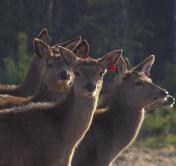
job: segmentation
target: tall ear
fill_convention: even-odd
[[[49,47],[41,40],[36,38],[35,37],[33,42],[34,48],[36,53],[39,58],[47,57],[49,54]]]
[[[131,63],[130,63],[128,58],[126,57],[125,56],[124,60],[126,64],[128,70],[132,69],[132,67]]]
[[[117,63],[117,62],[122,55],[123,50],[121,49],[117,50],[116,50],[109,53],[104,56],[100,59],[98,60],[101,65],[106,69],[111,68],[111,66],[112,66]]]
[[[71,40],[64,42],[58,44],[52,47],[58,49],[59,45],[60,46],[64,47],[72,51],[74,51],[79,44],[81,43],[82,38],[83,37],[79,36]]]
[[[120,57],[119,61],[117,63],[118,72],[117,70],[118,74],[120,74],[122,76],[126,74],[128,70],[126,63],[123,57]]]
[[[60,53],[63,58],[63,59],[67,65],[69,65],[74,66],[77,62],[77,58],[75,54],[71,51],[66,48],[65,48],[61,46],[58,47]]]
[[[88,40],[83,39],[85,40],[81,40],[83,41],[78,45],[74,51],[75,54],[79,57],[83,59],[86,59],[89,55],[89,45],[87,41]]]
[[[45,28],[43,29],[42,29],[38,36],[38,39],[40,39],[46,43],[47,44],[49,44],[49,37],[48,32],[46,28]]]
[[[150,76],[150,71],[153,64],[155,60],[155,55],[151,55],[143,61],[132,69],[132,70],[137,72],[141,72],[147,75],[148,76]]]

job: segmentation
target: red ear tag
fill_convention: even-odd
[[[86,59],[90,57],[89,55],[85,54],[83,57],[83,59]]]
[[[119,71],[118,70],[117,65],[115,64],[111,64],[113,65],[109,65],[108,70],[108,71],[113,72]]]

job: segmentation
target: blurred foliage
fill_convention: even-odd
[[[164,78],[161,82],[161,86],[162,84],[168,91],[174,93],[172,94],[176,96],[176,66],[175,64],[167,63],[166,64],[164,71]]]
[[[19,44],[18,51],[18,55],[15,60],[11,57],[8,57],[3,59],[5,68],[5,72],[4,74],[5,80],[9,83],[18,83],[23,81],[25,77],[28,69],[31,62],[31,59],[28,54],[27,45],[27,41],[28,39],[26,34],[24,33],[19,33],[18,40]]]
[[[151,114],[147,114],[146,118],[145,118],[144,122],[139,138],[139,142],[138,144],[152,148],[175,147],[176,149],[176,127],[175,129],[176,123],[176,108],[161,109],[161,107]]]

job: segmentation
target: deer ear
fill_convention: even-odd
[[[123,57],[120,57],[119,61],[117,63],[118,72],[117,70],[118,74],[122,75],[122,76],[126,74],[128,70],[126,63]]]
[[[39,58],[47,57],[49,54],[49,47],[41,40],[36,38],[35,37],[33,42],[34,48],[36,53]]]
[[[117,63],[117,62],[122,55],[123,50],[121,49],[117,50],[116,50],[109,53],[104,56],[100,59],[98,60],[101,65],[106,69],[111,68],[111,66],[112,66]]]
[[[87,40],[84,39],[76,48],[74,51],[75,54],[79,57],[84,59],[88,58],[89,54],[89,45],[87,41]]]
[[[46,43],[47,44],[49,44],[49,37],[48,32],[46,28],[45,28],[43,29],[42,29],[38,36],[38,39],[40,39]]]
[[[57,44],[58,45],[52,46],[58,48],[60,46],[64,47],[72,51],[74,51],[79,44],[81,43],[82,37],[80,36],[77,37],[71,40]]]
[[[77,58],[75,54],[71,51],[66,48],[65,48],[61,46],[58,47],[58,48],[61,55],[66,64],[69,65],[74,66],[77,62]]]
[[[150,71],[153,64],[155,60],[155,55],[151,55],[143,61],[132,69],[133,71],[140,72],[144,73],[146,76],[150,76]]]
[[[128,58],[126,57],[125,56],[124,60],[126,64],[128,70],[132,69],[132,67],[131,63],[130,63]]]

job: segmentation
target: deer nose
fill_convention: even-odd
[[[85,89],[89,92],[93,92],[95,90],[96,86],[94,84],[90,83],[89,83],[85,85],[84,88]]]
[[[168,103],[175,104],[175,98],[174,97],[169,95],[167,99],[168,101]]]
[[[62,80],[66,80],[70,78],[70,73],[66,71],[61,71],[59,74],[59,78]]]
[[[161,98],[162,97],[166,97],[168,95],[168,91],[164,90],[161,90],[160,93]]]

